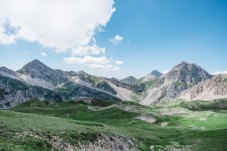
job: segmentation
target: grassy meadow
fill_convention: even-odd
[[[77,150],[81,144],[85,144],[94,143],[101,138],[105,136],[113,137],[126,138],[132,141],[131,146],[137,150],[177,150],[214,151],[212,150],[225,151],[227,148],[227,112],[225,108],[219,106],[220,102],[223,104],[227,103],[225,100],[214,101],[210,103],[204,102],[198,106],[198,102],[182,102],[174,104],[162,106],[148,107],[142,106],[132,102],[127,102],[95,101],[88,103],[80,101],[75,102],[73,101],[58,103],[50,101],[41,101],[34,99],[8,110],[0,110],[0,150],[4,151],[12,151],[16,150],[20,151],[27,150],[35,151],[52,150],[67,150]],[[152,117],[156,120],[152,123],[137,118],[142,115],[148,117]],[[215,109],[211,109],[213,105]]]

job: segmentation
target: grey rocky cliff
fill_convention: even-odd
[[[31,77],[33,79],[39,79],[47,82],[53,84],[53,86],[57,86],[57,85],[62,83],[68,80],[68,76],[64,71],[60,70],[56,70],[52,69],[44,64],[38,60],[35,59],[27,64],[21,69],[17,71],[19,73],[28,77]]]
[[[22,81],[16,79],[12,79],[8,77],[5,77],[0,75],[0,107],[5,108],[16,106],[16,105],[24,102],[32,98],[38,98],[42,100],[49,100],[49,99],[57,101],[62,101],[62,99],[60,95],[54,92],[47,89],[35,86],[32,86],[27,84]]]
[[[0,97],[0,107],[12,107],[28,100],[35,97],[41,99],[41,100],[50,99],[57,101],[74,100],[92,99],[121,101],[122,98],[117,96],[116,88],[120,88],[126,91],[130,91],[132,94],[143,90],[139,87],[133,87],[128,84],[123,83],[119,81],[106,78],[97,77],[86,73],[82,71],[78,72],[57,70],[52,69],[44,64],[38,60],[33,60],[27,64],[21,69],[16,72],[1,66],[0,71]]]
[[[169,88],[166,94],[166,96],[170,97],[171,98],[175,98],[178,94],[187,89],[197,84],[202,81],[212,78],[212,75],[211,75],[199,66],[195,64],[191,64],[186,62],[181,62],[183,63],[179,64],[175,67],[169,72],[167,73],[165,77],[167,81],[171,81],[172,82],[169,86]]]
[[[212,75],[211,75],[199,66],[198,65],[185,62],[182,62],[173,68],[171,71],[157,79],[152,86],[148,87],[148,89],[146,90],[144,98],[141,100],[141,104],[148,105],[152,103],[156,103],[161,101],[164,99],[172,99],[174,98],[182,92],[195,85],[202,81],[212,78]]]
[[[179,94],[178,98],[180,99],[191,100],[207,100],[207,101],[216,99],[227,98],[227,74],[222,74],[214,76],[212,79],[210,79],[200,82],[198,85],[196,85],[189,89],[185,91],[180,94]]]
[[[163,74],[157,70],[153,70],[152,72],[147,75],[149,75],[155,77],[153,78],[158,78],[162,76]]]
[[[34,60],[27,64],[21,69],[16,72],[5,67],[0,67],[0,107],[11,107],[35,97],[42,100],[49,99],[57,101],[96,99],[103,100],[127,101],[131,100],[136,101],[144,105],[149,105],[153,103],[157,103],[164,100],[168,100],[180,98],[184,98],[189,100],[198,99],[208,99],[207,96],[211,99],[227,97],[226,94],[226,81],[225,75],[216,76],[214,77],[207,72],[198,65],[185,62],[179,64],[166,74],[164,75],[157,71],[153,71],[150,75],[152,79],[145,82],[128,83],[114,78],[109,79],[109,78],[93,76],[81,71],[77,72],[71,71],[65,71],[52,69],[41,62],[37,60]],[[207,95],[209,91],[211,96]]]

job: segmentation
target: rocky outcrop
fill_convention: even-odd
[[[75,151],[135,151],[139,150],[135,147],[137,147],[136,140],[125,136],[118,136],[116,135],[108,136],[104,134],[93,134],[93,136],[92,141],[87,140],[86,137],[80,139],[83,141],[79,141],[75,143],[73,143],[66,139],[58,136],[53,135],[49,135],[47,136],[39,132],[33,131],[27,131],[29,132],[24,132],[16,133],[14,137],[20,139],[27,137],[35,138],[37,140],[44,141],[49,145],[50,149],[50,150],[54,150]],[[88,134],[84,134],[85,135],[90,135]],[[84,135],[82,134],[84,133],[80,134],[80,135]]]
[[[135,140],[132,139],[124,136],[110,136],[100,135],[95,142],[86,144],[83,144],[79,143],[79,144],[75,149],[75,151],[137,151],[138,149],[136,147]]]
[[[211,79],[206,80],[201,82],[197,85],[196,85],[189,89],[181,93],[178,97],[179,99],[192,100],[212,100],[216,99],[227,98],[227,74],[221,74],[215,76]]]

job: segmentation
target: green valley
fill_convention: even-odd
[[[59,103],[51,101],[41,101],[37,99],[33,99],[8,110],[0,110],[0,150],[78,150],[91,150],[95,147],[99,150],[178,150],[196,150],[200,151],[207,150],[225,150],[227,147],[227,117],[226,110],[222,108],[218,108],[219,104],[227,104],[227,100],[217,100],[210,102],[197,101],[197,102],[188,102],[178,101],[178,103],[153,106],[149,107],[144,106],[131,102],[125,102],[103,101],[93,100],[88,102],[84,101],[71,101]],[[203,108],[193,108],[190,106],[198,106],[198,103],[208,106],[215,106],[217,109]],[[154,118],[153,122],[149,122],[149,118]]]

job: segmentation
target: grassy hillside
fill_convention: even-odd
[[[27,102],[9,110],[4,110],[0,111],[0,150],[58,150],[68,150],[66,149],[83,150],[80,148],[85,148],[90,149],[95,146],[101,147],[98,150],[110,150],[107,145],[111,145],[120,148],[135,150],[150,150],[150,148],[156,150],[169,150],[173,149],[188,150],[196,150],[200,151],[207,150],[217,150],[224,151],[227,147],[227,114],[226,110],[210,111],[193,111],[184,106],[151,108],[142,106],[131,102],[125,102],[121,103],[96,101],[89,103],[68,101],[70,102],[57,103],[50,101],[31,100]],[[149,117],[154,117],[157,122],[151,123],[137,119],[142,115]],[[176,114],[170,114],[174,109]],[[182,112],[176,112],[176,110],[182,110]],[[100,146],[100,141],[104,144]]]

